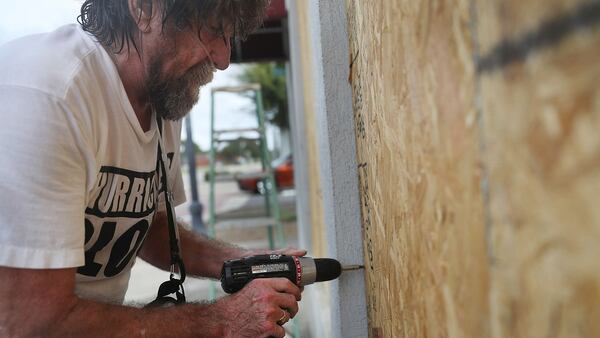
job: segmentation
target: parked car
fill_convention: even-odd
[[[280,190],[294,187],[293,161],[291,153],[290,155],[284,156],[272,162],[272,164],[275,182],[278,190]],[[240,174],[236,174],[235,179],[240,190],[255,193],[264,193],[265,190],[264,185],[264,172],[252,172],[254,173]]]

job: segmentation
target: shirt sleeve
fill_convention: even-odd
[[[84,264],[84,216],[86,189],[86,161],[82,151],[85,147],[85,138],[75,116],[61,100],[35,89],[7,86],[0,86],[0,114],[4,124],[0,131],[0,156],[2,160],[0,167],[0,265],[23,268],[57,268],[76,267]]]

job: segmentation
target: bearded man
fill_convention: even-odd
[[[121,305],[127,288],[131,266],[138,255],[155,266],[166,269],[170,267],[167,203],[162,192],[171,191],[173,205],[184,202],[179,155],[181,120],[198,100],[199,87],[211,81],[214,71],[228,68],[231,39],[242,38],[262,22],[268,0],[86,0],[82,7],[78,25],[68,25],[49,33],[25,37],[8,43],[0,48],[0,113],[3,123],[0,133],[0,192],[0,336],[98,336],[253,337],[284,336],[283,324],[297,313],[301,290],[286,279],[255,280],[239,292],[210,304],[188,304],[170,307],[138,308]],[[256,253],[205,238],[180,228],[180,243],[188,274],[218,278],[223,261]],[[280,253],[303,255],[305,251],[289,249]],[[169,184],[161,185],[163,176]]]

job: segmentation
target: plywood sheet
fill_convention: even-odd
[[[489,173],[489,208],[492,244],[491,337],[531,337],[600,337],[600,208],[597,200],[600,187],[600,1],[561,1],[557,0],[507,1],[494,0],[479,3],[477,9],[483,66],[480,70],[483,133],[486,146],[484,163]]]
[[[481,172],[476,111],[473,104],[475,66],[471,57],[472,49],[469,28],[469,3],[465,1],[356,1],[347,1],[351,54],[351,76],[356,124],[367,277],[370,331],[372,337],[484,337],[488,329],[488,271],[482,198],[480,192]]]
[[[562,337],[600,337],[600,209],[597,201],[600,185],[600,1],[537,0],[443,1],[402,1],[370,2],[347,0],[351,54],[351,73],[357,138],[368,289],[370,332],[372,337],[492,337],[497,338]]]

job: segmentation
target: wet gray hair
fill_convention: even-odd
[[[210,19],[217,18],[220,31],[215,33],[222,34],[223,26],[232,25],[235,39],[243,39],[262,24],[270,0],[139,0],[152,2],[156,1],[160,6],[164,32],[166,25],[173,24],[176,29],[182,30],[195,24],[203,25]],[[85,0],[81,8],[80,14],[77,19],[84,30],[95,36],[100,43],[118,52],[131,45],[137,50],[137,46],[134,37],[137,31],[136,20],[131,16],[127,0]]]

